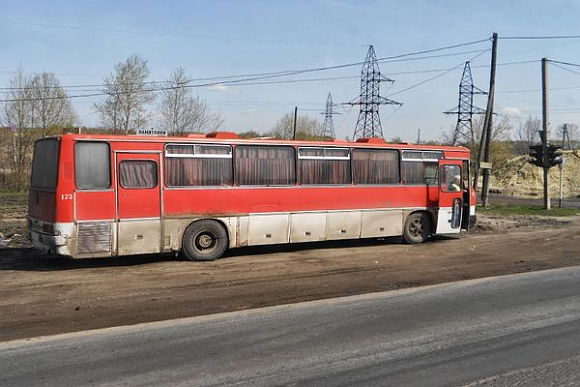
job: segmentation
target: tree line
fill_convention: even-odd
[[[101,131],[116,134],[129,134],[140,128],[153,124],[168,131],[170,135],[180,136],[190,132],[203,132],[216,130],[222,126],[224,121],[220,114],[210,110],[205,100],[192,96],[192,89],[187,87],[191,80],[182,68],[175,69],[166,81],[153,83],[148,81],[150,73],[147,61],[136,54],[115,65],[113,72],[103,79],[102,100],[93,104],[93,108],[100,118]],[[34,140],[42,137],[76,131],[79,123],[77,115],[67,92],[53,72],[42,72],[27,76],[20,67],[10,80],[0,107],[0,183],[3,188],[13,190],[24,190],[29,183]],[[155,108],[151,109],[158,96],[161,100]]]
[[[170,136],[183,136],[189,133],[201,133],[215,131],[222,127],[224,120],[220,113],[212,111],[204,99],[193,95],[192,80],[181,67],[174,69],[165,82],[149,82],[150,71],[146,60],[138,55],[133,55],[116,64],[111,73],[103,79],[101,92],[104,98],[92,105],[98,115],[101,128],[84,129],[85,132],[105,132],[115,134],[130,134],[141,128],[151,125],[166,130]],[[78,131],[78,117],[66,91],[55,74],[51,72],[42,72],[27,76],[20,67],[10,80],[0,107],[0,184],[6,190],[25,190],[29,183],[34,141],[40,137]],[[241,137],[261,137],[292,138],[294,125],[292,114],[282,116],[270,131],[260,133],[252,131],[241,133]],[[322,125],[318,120],[302,115],[297,119],[296,139],[322,139]]]
[[[225,124],[221,114],[211,110],[205,100],[193,95],[192,80],[181,67],[174,69],[165,82],[149,82],[150,73],[147,61],[138,55],[132,55],[116,65],[111,73],[103,79],[101,92],[104,98],[92,105],[99,117],[101,128],[89,130],[120,134],[130,134],[151,124],[168,132],[171,136],[183,136],[189,133],[202,133],[220,129]],[[42,72],[27,76],[22,69],[18,69],[10,80],[3,101],[0,105],[0,184],[7,189],[16,190],[26,189],[29,182],[33,145],[35,140],[44,136],[75,131],[78,124],[78,117],[66,91],[54,73]],[[527,154],[529,146],[539,141],[540,119],[530,116],[514,130],[510,117],[500,116],[495,121],[492,136],[492,152],[495,165],[499,165],[515,154]],[[265,132],[251,131],[240,133],[240,137],[251,138],[260,137],[305,140],[323,140],[324,127],[320,120],[301,114],[296,117],[291,113],[282,115],[272,128]],[[578,125],[569,125],[565,129],[573,147],[577,147],[580,136]],[[443,145],[451,143],[454,127],[451,129],[431,144]],[[483,120],[477,118],[473,123],[474,138],[480,138]],[[551,133],[556,145],[562,136],[564,128],[561,126]],[[471,149],[473,156],[477,155],[479,143],[464,143],[463,145]],[[394,137],[389,142],[402,142],[400,138]]]

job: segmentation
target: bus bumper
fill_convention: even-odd
[[[68,248],[67,243],[67,237],[60,235],[54,235],[33,230],[29,230],[29,237],[34,247],[39,250],[51,254],[70,256],[71,255]]]

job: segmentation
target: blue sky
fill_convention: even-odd
[[[182,66],[193,79],[322,67],[363,61],[370,43],[380,58],[489,38],[494,31],[499,33],[498,63],[529,62],[498,67],[496,109],[510,115],[515,126],[529,114],[539,117],[541,110],[540,58],[580,64],[580,39],[542,40],[500,40],[508,36],[578,35],[577,18],[580,13],[580,3],[576,1],[358,1],[336,0],[302,1],[20,1],[0,0],[0,87],[5,87],[19,65],[29,74],[42,71],[55,72],[63,85],[99,84],[112,71],[115,64],[136,53],[148,60],[152,80],[165,80],[173,69]],[[452,54],[457,55],[400,62],[381,62],[381,71],[396,82],[382,85],[382,94],[403,103],[403,107],[383,106],[381,112],[385,137],[414,141],[420,128],[422,139],[436,139],[455,125],[456,118],[441,113],[457,104],[458,86],[465,61],[491,47],[490,41],[434,54]],[[269,130],[280,116],[298,107],[300,113],[321,119],[329,91],[337,104],[352,101],[359,93],[360,66],[279,79],[340,78],[332,80],[244,86],[227,85],[195,88],[193,93],[206,99],[211,109],[220,112],[225,119],[224,129],[236,131],[255,130],[261,132]],[[563,66],[570,71],[550,65],[550,89],[551,125],[580,122],[580,67]],[[339,115],[334,116],[337,137],[352,136],[358,113],[358,107],[338,106]],[[98,117],[91,105],[100,97],[72,99],[82,125],[98,125]],[[474,82],[479,88],[488,89],[490,53],[485,52],[472,62]],[[397,92],[440,74],[438,78],[404,92]],[[485,98],[478,98],[476,104],[485,108]]]

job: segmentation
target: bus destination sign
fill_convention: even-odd
[[[156,129],[150,128],[152,129],[136,129],[136,135],[145,136],[168,136],[168,131],[163,129]]]

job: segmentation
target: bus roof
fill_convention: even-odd
[[[239,144],[258,144],[308,146],[372,148],[409,149],[469,152],[469,148],[457,146],[447,146],[406,143],[388,143],[381,139],[377,138],[361,138],[354,142],[350,142],[345,140],[330,140],[326,141],[322,140],[314,141],[261,138],[244,139],[240,138],[233,132],[213,132],[208,134],[194,135],[183,137],[148,136],[128,135],[96,134],[67,134],[56,136],[58,138],[67,138],[73,140],[90,140],[120,142],[145,142],[164,143],[169,142],[190,143],[216,143]]]

